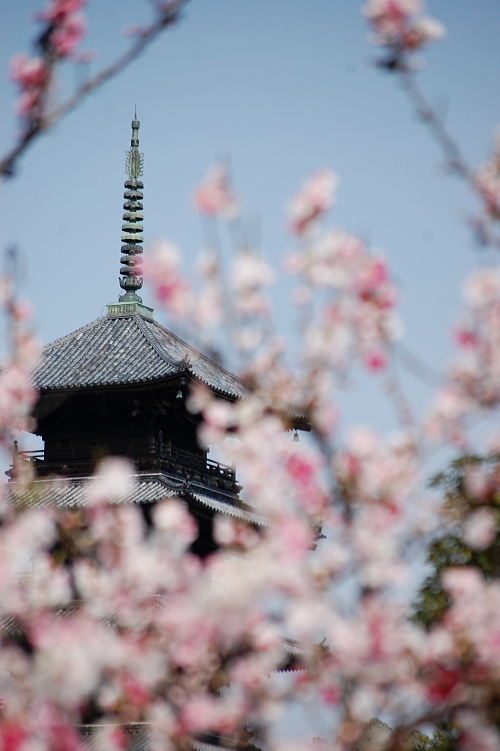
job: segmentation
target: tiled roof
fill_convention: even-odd
[[[96,478],[90,477],[82,477],[65,480],[59,478],[37,479],[26,490],[14,483],[8,483],[7,488],[7,497],[9,502],[13,504],[21,503],[25,505],[39,508],[55,505],[62,508],[67,507],[84,506],[88,503],[87,498],[92,485],[96,482]],[[155,475],[141,477],[135,476],[136,482],[131,493],[124,495],[118,495],[109,500],[115,503],[151,503],[176,494],[176,489],[169,487]]]
[[[200,485],[187,482],[181,482],[161,472],[138,473],[132,477],[134,481],[131,492],[125,495],[117,495],[109,500],[114,503],[147,504],[157,502],[167,497],[178,496],[188,497],[198,503],[215,511],[261,526],[265,524],[264,520],[248,508],[242,508],[239,501],[234,497],[218,492],[212,492]],[[87,505],[92,484],[98,481],[95,477],[82,477],[65,480],[59,478],[41,479],[35,480],[26,491],[14,482],[6,485],[7,502],[12,505],[20,505],[41,508],[55,505],[63,508]]]
[[[247,391],[242,382],[215,362],[193,348],[155,321],[134,314],[129,316],[105,316],[70,334],[49,344],[43,349],[40,362],[35,372],[35,381],[38,389],[43,390],[92,387],[146,382],[169,377],[184,372],[203,382],[215,391],[233,398],[242,398]]]
[[[135,723],[105,725],[101,724],[77,726],[81,734],[87,743],[90,749],[102,749],[102,740],[99,736],[99,730],[104,730],[110,728],[120,727],[125,731],[126,737],[126,747],[127,751],[150,751],[158,746],[152,744],[149,735],[151,724],[144,722],[139,722]],[[191,746],[194,751],[233,751],[232,748],[224,745],[207,743],[194,738],[191,742]]]
[[[79,725],[76,726],[83,738],[85,739],[87,746],[90,750],[103,748],[103,739],[100,735],[99,731],[112,730],[119,727],[125,732],[126,740],[125,745],[126,751],[152,751],[153,746],[150,741],[149,732],[150,724],[143,722],[135,722],[137,723],[117,724],[119,723],[107,724]]]

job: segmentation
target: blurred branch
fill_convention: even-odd
[[[448,132],[445,127],[443,121],[428,101],[416,81],[414,73],[409,67],[405,66],[398,69],[401,80],[418,116],[423,123],[427,125],[431,133],[446,157],[448,169],[453,173],[463,178],[471,184],[475,189],[473,172],[452,136]]]
[[[13,149],[0,160],[0,176],[9,177],[14,175],[18,160],[27,149],[29,145],[73,110],[88,96],[118,74],[139,57],[142,52],[168,27],[177,22],[182,8],[189,0],[172,0],[158,5],[158,18],[151,24],[138,32],[136,39],[129,49],[106,68],[78,88],[75,93],[56,107],[39,117],[30,120],[28,126],[21,135],[18,142]],[[49,63],[50,71],[56,66],[53,59]]]
[[[413,69],[407,64],[400,64],[393,69],[398,73],[405,90],[420,120],[426,125],[445,157],[448,170],[465,181],[474,194],[479,198],[480,202],[484,204],[485,198],[478,186],[475,170],[470,166],[455,140],[447,130],[441,117],[427,99],[417,82]],[[491,221],[472,219],[470,224],[480,244],[500,249],[500,238],[491,227]]]
[[[418,379],[434,388],[442,386],[444,375],[430,366],[415,355],[400,341],[397,344],[395,351],[397,357],[403,367]]]

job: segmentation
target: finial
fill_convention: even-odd
[[[121,239],[124,244],[121,249],[122,253],[120,275],[120,286],[126,293],[118,298],[120,302],[143,302],[141,298],[135,292],[142,287],[143,281],[142,274],[142,261],[140,256],[143,252],[142,241],[143,224],[142,203],[143,195],[142,190],[145,185],[138,179],[143,173],[144,156],[139,151],[139,130],[140,126],[135,108],[134,119],[131,124],[132,128],[131,148],[126,154],[126,172],[129,178],[125,182],[124,202],[123,207],[125,211],[123,215],[124,224],[122,226],[123,234]]]

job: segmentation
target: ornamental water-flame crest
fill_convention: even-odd
[[[143,175],[144,157],[143,153],[140,153],[136,150],[131,150],[126,152],[126,161],[125,170],[127,175],[131,177],[139,177]]]

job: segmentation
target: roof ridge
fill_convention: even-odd
[[[62,337],[53,340],[47,344],[42,346],[42,353],[47,349],[53,345],[62,342],[71,338],[76,334],[90,329],[97,324],[102,321],[106,320],[107,316],[101,316],[90,323],[85,325]]]
[[[197,355],[199,355],[206,361],[229,376],[237,381],[246,389],[247,387],[243,380],[238,376],[227,369],[204,353],[198,350],[155,320],[149,321],[148,322],[153,324],[173,337],[178,342],[183,345],[189,350]],[[152,341],[149,338],[148,336],[148,341]]]
[[[179,367],[179,363],[174,361],[167,356],[161,349],[158,345],[149,335],[149,331],[147,331],[147,328],[144,323],[144,319],[140,316],[134,313],[133,318],[139,330],[146,340],[151,346],[154,350],[163,360],[169,364],[174,367]],[[168,331],[167,329],[164,330]]]

